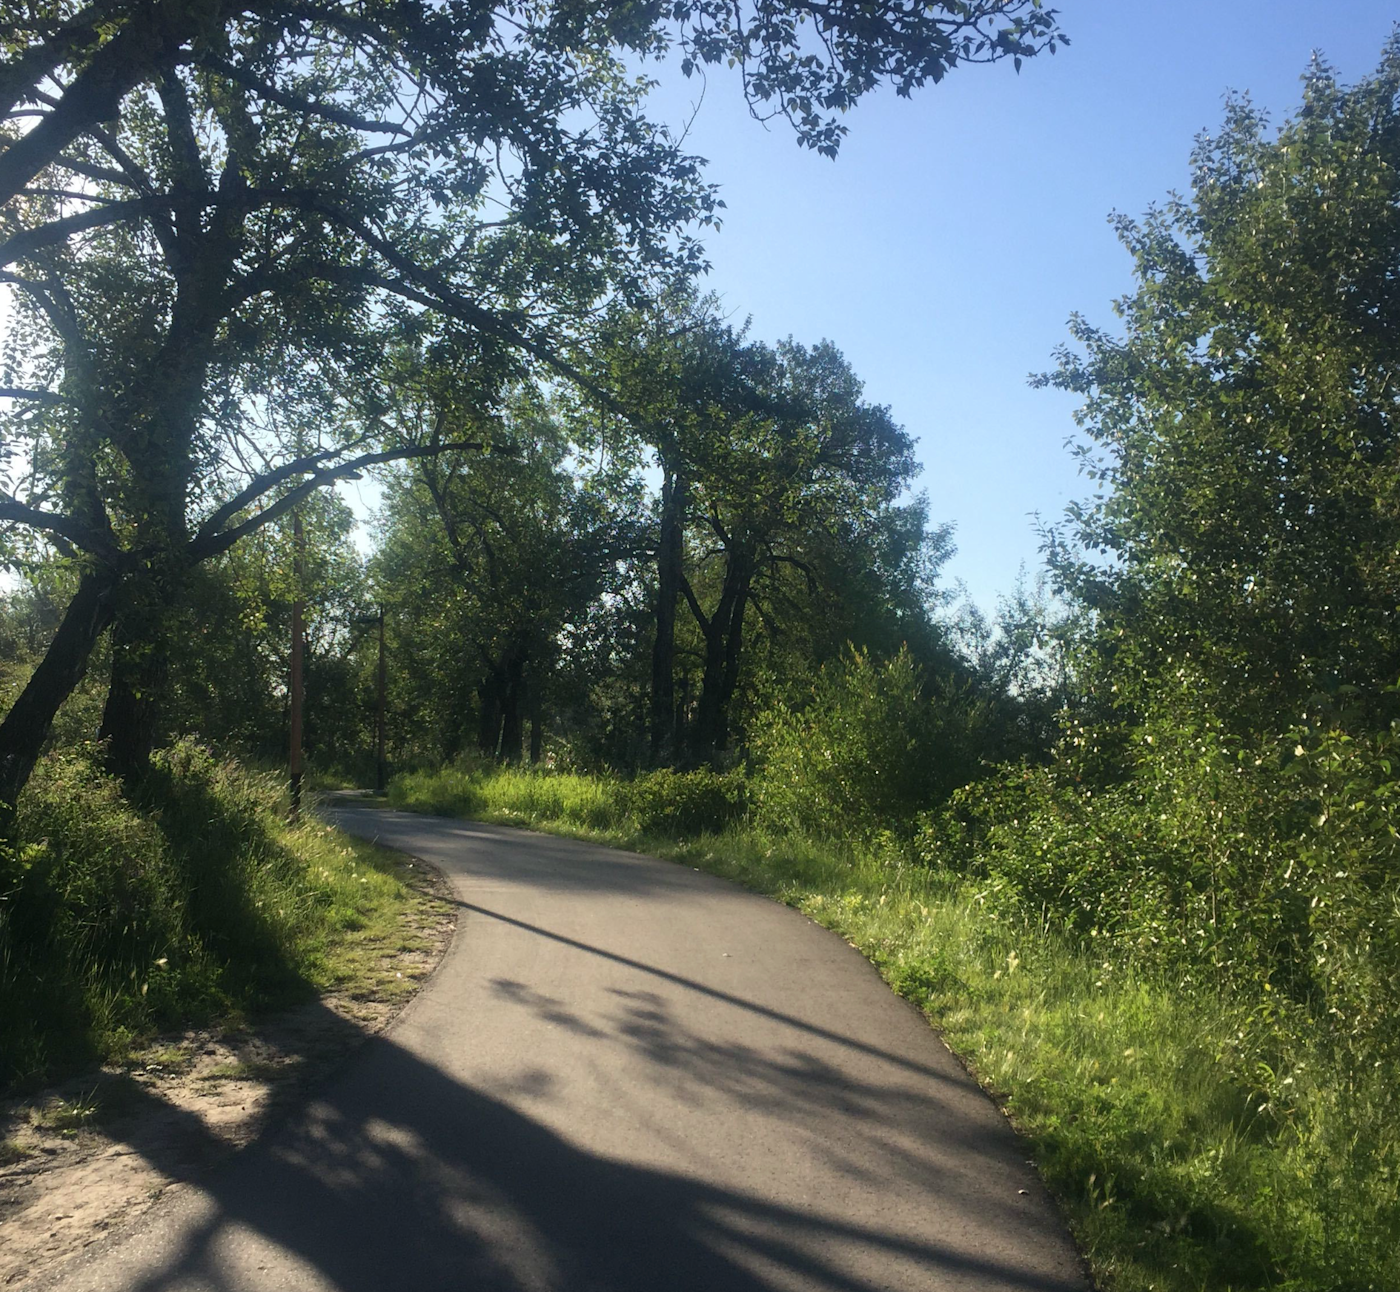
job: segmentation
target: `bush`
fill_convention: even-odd
[[[1137,775],[1123,784],[1099,791],[1076,780],[1067,762],[1050,769],[1010,769],[998,780],[960,790],[941,811],[925,818],[916,848],[925,863],[978,877],[986,902],[1028,913],[1070,932],[1116,964],[1170,974],[1179,982],[1212,991],[1273,994],[1280,1008],[1300,1010],[1337,1042],[1337,1063],[1372,1065],[1382,1053],[1400,1053],[1400,840],[1394,820],[1400,752],[1395,732],[1357,739],[1335,730],[1293,732],[1278,740],[1244,743],[1210,722],[1177,723],[1158,717],[1139,730]]]
[[[955,690],[933,695],[907,650],[885,662],[874,661],[866,652],[852,652],[844,661],[822,669],[805,704],[776,704],[756,722],[751,747],[760,768],[752,791],[758,819],[772,828],[834,838],[869,838],[886,831],[908,833],[917,814],[934,806],[976,773],[977,708],[968,696]]]
[[[401,892],[395,879],[357,862],[328,829],[313,822],[288,828],[280,786],[269,776],[253,774],[188,742],[157,755],[152,775],[133,800],[83,751],[51,754],[40,762],[19,804],[15,845],[0,857],[0,1082],[38,1076],[55,1067],[118,1054],[133,1040],[156,1030],[288,1000],[312,989],[325,941],[339,929],[355,928],[368,906]]]
[[[734,771],[723,773],[702,769],[682,773],[662,768],[620,785],[618,797],[621,806],[642,833],[666,837],[692,836],[704,832],[717,832],[742,818],[746,810],[746,783],[741,772]]]

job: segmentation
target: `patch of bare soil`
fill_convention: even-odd
[[[354,991],[327,994],[296,1009],[233,1029],[198,1030],[159,1039],[121,1066],[111,1065],[35,1095],[0,1104],[0,1288],[17,1288],[148,1209],[171,1186],[195,1179],[254,1139],[369,1038],[388,1026],[432,973],[451,939],[456,917],[442,876],[417,861],[406,876],[416,892],[401,942],[384,947],[376,965],[358,970]]]

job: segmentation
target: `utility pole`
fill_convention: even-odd
[[[304,532],[300,508],[293,512],[293,534],[294,542],[293,565],[295,588],[292,609],[290,672],[290,737],[289,746],[290,820],[294,824],[300,821],[303,771],[303,691],[304,603],[302,597],[302,584],[304,560]]]
[[[382,605],[377,613],[378,637],[378,676],[376,726],[377,734],[376,795],[383,797],[387,791],[386,726],[386,702],[387,680],[385,634],[385,613]]]

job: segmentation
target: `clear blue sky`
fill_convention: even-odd
[[[1019,564],[1039,566],[1030,513],[1058,516],[1066,502],[1087,492],[1062,445],[1073,429],[1071,398],[1026,387],[1026,374],[1047,368],[1072,310],[1112,324],[1111,301],[1130,287],[1129,263],[1105,219],[1114,208],[1134,215],[1186,183],[1188,155],[1196,133],[1217,126],[1226,89],[1247,90],[1279,120],[1293,110],[1311,50],[1320,49],[1348,81],[1373,70],[1400,6],[1358,0],[1062,0],[1058,7],[1072,46],[1027,62],[1018,77],[1009,66],[964,68],[908,101],[885,92],[865,102],[849,117],[850,135],[835,163],[798,148],[784,123],[766,128],[749,118],[731,78],[713,73],[687,145],[708,161],[729,208],[723,230],[708,239],[713,270],[707,284],[737,316],[752,315],[756,338],[832,339],[846,353],[874,401],[886,404],[918,438],[933,518],[956,522],[959,552],[947,569],[987,609],[1013,584]],[[682,119],[699,86],[667,72],[653,109],[670,122]]]

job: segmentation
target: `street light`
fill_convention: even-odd
[[[356,622],[363,625],[376,625],[378,636],[377,694],[376,717],[376,742],[377,748],[375,793],[381,797],[387,793],[386,722],[386,702],[387,680],[385,634],[385,613],[382,605],[375,615],[360,618]]]
[[[300,821],[303,772],[303,655],[305,630],[302,586],[305,541],[301,511],[298,507],[293,513],[295,599],[292,605],[292,634],[290,664],[290,713],[289,758],[290,821],[294,824]]]

